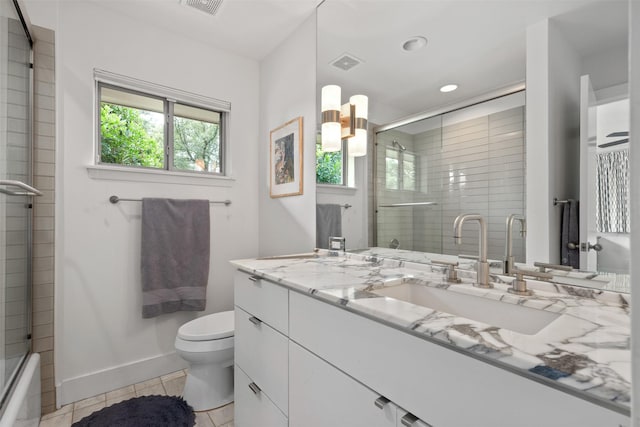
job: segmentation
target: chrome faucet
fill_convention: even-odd
[[[489,283],[489,266],[487,262],[488,243],[487,242],[487,227],[484,218],[478,214],[462,214],[457,216],[454,222],[454,240],[455,244],[462,244],[462,227],[465,221],[469,220],[478,221],[479,225],[479,258],[477,264],[477,279],[473,286],[484,288],[491,288],[494,286]]]
[[[517,214],[510,214],[506,221],[506,231],[505,254],[504,262],[503,267],[503,272],[506,274],[510,274],[514,267],[514,258],[512,254],[513,226],[514,220],[518,220],[520,223],[520,233],[522,237],[526,237],[526,221],[524,216]]]

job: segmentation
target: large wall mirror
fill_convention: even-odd
[[[435,254],[463,257],[477,255],[477,228],[465,228],[462,246],[453,243],[453,220],[460,213],[479,213],[487,218],[489,230],[489,258],[501,262],[505,256],[506,220],[509,215],[532,218],[550,213],[552,223],[581,214],[586,238],[564,224],[553,224],[545,245],[575,245],[574,255],[579,257],[581,238],[592,248],[574,268],[585,271],[583,277],[596,278],[589,286],[627,290],[629,248],[627,174],[619,173],[628,162],[628,1],[603,0],[581,1],[425,1],[363,2],[327,0],[318,7],[318,47],[317,72],[319,101],[322,87],[329,84],[341,86],[343,104],[356,94],[368,95],[368,155],[350,158],[345,140],[341,152],[324,153],[318,138],[318,227],[317,246],[326,247],[328,234],[337,234],[335,216],[348,250],[367,250],[429,263]],[[565,128],[567,149],[551,166],[527,163],[527,100],[527,49],[532,49],[533,27],[547,21],[571,53],[576,75],[570,103],[575,123]],[[527,206],[527,184],[533,177],[548,175],[564,180],[555,205],[551,196],[544,206]],[[537,239],[536,234],[520,235],[520,223],[515,220],[511,251],[517,262],[531,264],[537,260],[527,255],[527,239]],[[458,88],[449,92],[440,89],[452,84]],[[561,58],[547,69],[563,66]],[[580,162],[580,149],[589,161]],[[566,258],[562,249],[553,253]],[[585,143],[580,147],[580,128]],[[565,260],[543,260],[559,264]],[[557,60],[549,53],[549,63]]]

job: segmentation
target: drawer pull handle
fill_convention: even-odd
[[[403,426],[410,427],[417,421],[419,420],[416,416],[410,413],[406,413],[401,419],[401,423]]]
[[[380,408],[378,409],[383,409],[385,405],[389,403],[390,401],[390,400],[383,396],[380,396],[380,397],[376,399],[374,403],[376,407]]]
[[[251,275],[253,276],[249,276],[249,280],[253,282],[256,282],[261,279],[260,278],[259,276],[255,276]]]
[[[249,318],[249,321],[253,323],[254,325],[258,326],[263,322],[258,318],[253,316]]]
[[[258,394],[261,390],[259,386],[258,386],[253,382],[251,382],[248,386],[254,394]]]

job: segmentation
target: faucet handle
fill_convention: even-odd
[[[447,274],[447,282],[452,283],[461,283],[461,279],[457,277],[457,272],[456,268],[459,264],[457,261],[453,262],[441,260],[431,260],[432,264],[441,265],[445,267],[445,271]]]
[[[547,269],[559,270],[564,271],[572,271],[573,267],[570,266],[553,264],[540,262],[534,262],[534,266],[539,268],[540,273],[541,272],[546,272]]]
[[[527,288],[526,280],[524,280],[524,276],[528,276],[533,277],[539,279],[550,279],[554,277],[551,274],[544,272],[529,270],[523,270],[515,268],[510,271],[515,277],[511,284],[512,286],[508,290],[508,292],[523,296],[529,296],[533,295],[533,291]]]
[[[552,279],[553,275],[549,273],[545,272],[537,271],[533,270],[529,270],[514,268],[511,273],[516,275],[516,277],[521,276],[519,277],[528,276],[533,277],[539,279],[545,280]]]

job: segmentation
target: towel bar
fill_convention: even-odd
[[[113,195],[109,197],[109,202],[113,203],[111,204],[116,204],[121,201],[127,201],[140,202],[143,200],[141,199],[134,199],[120,198],[115,195]],[[231,200],[217,201],[210,200],[209,203],[214,204],[223,204],[227,206],[231,204]]]
[[[560,204],[566,204],[571,202],[572,200],[573,199],[561,200],[557,198],[554,198],[553,201],[553,205],[556,206]]]

